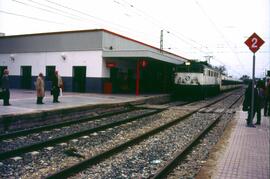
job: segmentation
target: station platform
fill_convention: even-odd
[[[135,94],[109,94],[87,93],[79,93],[65,92],[59,98],[60,103],[53,103],[52,95],[47,90],[43,101],[45,104],[40,105],[36,103],[36,91],[32,90],[17,90],[13,89],[10,93],[10,102],[11,106],[2,106],[3,102],[4,101],[0,100],[0,132],[7,129],[3,128],[10,128],[12,122],[14,127],[21,125],[28,122],[30,124],[29,120],[43,121],[47,120],[48,121],[53,118],[56,118],[60,120],[64,118],[72,117],[73,114],[78,113],[82,116],[88,112],[86,111],[96,107],[117,106],[128,104],[134,104],[157,98],[165,98],[169,96],[168,94],[144,94],[136,96]],[[77,115],[76,117],[81,117]]]
[[[137,101],[154,97],[160,95],[140,95],[138,96],[130,94],[114,94],[114,95],[91,93],[79,93],[65,92],[59,98],[60,103],[52,103],[52,96],[47,90],[43,101],[46,104],[40,105],[36,105],[36,91],[28,90],[11,90],[11,95],[10,100],[11,106],[2,106],[2,104],[0,101],[0,116],[4,115],[13,114],[20,114],[31,113],[39,111],[44,111],[74,107],[82,106],[87,105],[108,104],[112,104],[130,102]]]
[[[268,115],[267,117],[263,116],[263,110],[261,111],[262,113],[261,125],[256,125],[256,128],[251,128],[246,126],[247,113],[239,110],[236,114],[235,118],[227,128],[222,138],[213,149],[213,153],[211,153],[209,159],[206,164],[202,169],[199,174],[197,178],[229,179],[270,179],[269,156],[270,151],[269,146],[269,124],[270,118]],[[253,123],[256,123],[256,115],[253,120]]]

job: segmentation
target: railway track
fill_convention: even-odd
[[[188,153],[187,151],[187,155],[183,157],[183,160],[178,160],[177,164],[173,170],[171,170],[165,178],[169,179],[180,178],[197,178],[197,174],[200,173],[201,168],[204,166],[207,161],[210,154],[215,146],[215,145],[223,135],[225,130],[232,126],[236,121],[234,120],[233,116],[235,115],[233,111],[240,106],[243,102],[243,97],[230,107],[232,108],[227,112],[225,113],[213,127],[210,131],[205,134],[197,143],[198,144],[194,145]],[[203,176],[198,176],[199,178]]]
[[[151,178],[155,179],[159,179],[164,178],[176,167],[179,162],[179,161],[184,160],[187,154],[191,152],[192,148],[199,143],[202,138],[216,125],[222,117],[227,111],[228,110],[225,110],[219,114],[216,118],[215,120],[208,124],[206,128],[197,134],[188,144],[188,145],[178,152],[177,153],[173,158],[172,160],[168,161],[164,167],[163,167],[152,177]],[[238,95],[240,96],[235,100],[231,102],[231,103],[227,109],[229,109],[234,105],[241,99],[242,95]]]
[[[46,137],[45,136],[37,138],[37,140],[32,140],[29,145],[23,146],[22,142],[16,142],[15,147],[16,145],[16,148],[12,150],[5,151],[0,153],[0,160],[4,160],[25,153],[40,149],[57,144],[83,136],[92,133],[104,130],[133,121],[140,118],[155,114],[162,111],[163,110],[145,110],[147,111],[142,114],[136,115],[131,117],[121,118],[112,122],[109,122],[110,118],[105,118],[105,122],[104,120],[102,124],[99,120],[97,125],[95,122],[98,122],[93,120],[94,124],[90,126],[90,127],[80,131],[72,132],[74,130],[70,129],[71,133],[67,135],[65,134],[61,136],[57,136],[54,138],[49,138],[52,136],[46,135],[50,132],[49,131],[45,131]],[[27,137],[19,137],[19,141],[24,141],[24,144],[27,140]],[[9,142],[14,143],[14,139],[13,141],[3,141],[7,144]],[[100,117],[98,118],[94,118],[100,120],[104,117]],[[40,140],[42,139],[45,141],[39,142],[37,141]],[[21,144],[22,145],[21,147],[17,147]],[[81,121],[80,120],[80,125],[82,124]],[[92,118],[91,120],[91,124],[92,124]],[[115,114],[118,115],[119,113]],[[112,116],[112,114],[109,115]],[[78,123],[75,124],[78,125]],[[66,127],[66,122],[65,125]]]
[[[63,170],[52,175],[48,176],[48,178],[57,178],[62,177],[64,178],[84,169],[86,167],[90,167],[88,166],[94,165],[106,159],[111,156],[124,150],[150,137],[151,136],[156,134],[168,128],[173,126],[179,122],[189,117],[203,108],[210,106],[223,99],[227,97],[227,96],[223,98],[206,105],[202,107],[197,109],[191,113],[187,113],[187,114],[181,117],[166,124],[151,130],[135,138],[124,143],[104,152],[90,158],[70,167]],[[75,178],[80,177],[82,176],[75,176]],[[110,176],[106,176],[105,178],[108,177],[112,177]]]
[[[4,134],[0,134],[0,141],[5,140],[12,139],[18,137],[20,137],[35,133],[39,133],[43,131],[47,131],[55,129],[82,123],[111,116],[125,113],[136,110],[143,109],[154,109],[156,108],[150,105],[146,105],[146,107],[144,107],[145,103],[144,104],[132,105],[127,106],[119,109],[112,109],[112,111],[107,112],[99,114],[89,117],[85,117],[75,120],[59,122],[57,123],[35,127],[28,129],[21,130],[10,132]],[[182,106],[188,104],[192,103],[191,102],[185,101],[186,102],[178,101],[176,102],[167,102],[161,103],[164,105],[163,109],[165,109],[172,106]]]
[[[62,159],[56,163],[54,167],[61,164],[58,168],[46,167],[51,169],[45,169],[39,174],[35,175],[34,169],[28,175],[25,171],[32,167],[27,164],[26,169],[21,171],[15,170],[8,172],[7,171],[5,176],[13,176],[16,172],[18,176],[22,176],[27,178],[32,177],[38,178],[47,175],[45,174],[56,172],[54,175],[47,176],[50,178],[66,177],[78,172],[85,168],[105,160],[110,156],[117,154],[126,149],[139,143],[153,135],[165,130],[169,127],[176,125],[180,121],[193,115],[194,113],[214,104],[218,101],[220,101],[227,97],[228,95],[224,97],[207,103],[199,103],[187,104],[188,107],[183,106],[183,108],[193,108],[189,110],[176,109],[182,114],[182,119],[175,117],[177,120],[173,119],[169,122],[162,121],[162,116],[170,115],[170,107],[173,106],[177,108],[177,105],[168,105],[168,107],[161,109],[147,108],[149,115],[142,115],[137,118],[132,119],[109,126],[103,127],[98,130],[82,133],[78,136],[68,137],[64,140],[56,139],[57,142],[47,143],[46,145],[40,144],[35,148],[30,147],[29,150],[21,151],[17,153],[14,153],[8,157],[3,157],[2,160],[6,160],[1,163],[5,166],[5,162],[15,163],[14,167],[19,163],[25,163],[26,159],[31,160],[37,158],[37,160],[42,161],[44,165],[46,159],[47,152],[54,153],[54,157],[47,162],[53,162],[58,157],[63,155],[63,151],[67,149],[77,148],[78,152],[76,157],[68,157],[68,160]],[[66,142],[71,139],[76,140],[78,138],[82,138],[89,141],[89,135],[92,140],[88,146],[84,146],[86,142],[81,142],[83,147],[88,148],[88,152],[80,150],[78,142]],[[24,154],[22,153],[40,149],[42,157],[37,157],[34,155]],[[14,157],[20,154],[24,156],[22,160],[14,161],[17,159],[10,159],[11,156]],[[57,147],[53,149],[47,149],[56,144],[58,144],[62,150],[58,150],[54,151]],[[94,144],[99,142],[95,141],[100,139],[103,143],[103,149],[99,150],[100,145]],[[133,135],[119,135],[125,131],[129,131]],[[138,130],[140,128],[145,128],[147,132]],[[155,124],[155,128],[152,128],[149,123]],[[9,155],[3,153],[0,157]],[[117,144],[112,144],[113,139]],[[112,134],[116,131],[119,134]],[[120,136],[121,139],[114,139]],[[2,166],[0,162],[0,172]],[[41,168],[41,166],[37,167],[35,165],[35,168]],[[144,133],[141,135],[137,135],[141,133]],[[105,139],[99,138],[104,137]]]
[[[97,114],[93,116],[89,117],[85,117],[77,120],[67,121],[57,123],[53,124],[38,126],[40,127],[35,127],[28,129],[21,130],[7,133],[5,134],[1,134],[0,137],[0,141],[3,140],[11,139],[17,137],[25,136],[30,134],[37,133],[54,129],[72,125],[74,124],[78,124],[89,121],[94,120],[100,118],[108,117],[114,115],[121,114],[127,112],[131,112],[129,111],[135,110],[135,108],[129,107],[126,108],[114,111],[101,114]]]
[[[60,123],[38,127],[30,129],[19,131],[14,132],[2,135],[0,135],[0,152],[0,160],[2,160],[31,151],[40,149],[44,147],[52,145],[85,135],[91,133],[106,129],[112,127],[144,117],[150,115],[157,113],[173,105],[182,105],[190,103],[188,102],[173,102],[175,103],[168,102],[167,106],[157,109],[150,106],[146,107],[138,107],[134,106],[126,108],[123,110],[119,110],[91,117],[88,117],[77,120],[67,121]],[[5,145],[12,142],[15,149],[8,151],[5,150]],[[133,112],[139,113],[136,111],[143,111],[146,113],[140,115],[136,115],[132,117]],[[86,125],[85,130],[77,130],[78,125]],[[110,121],[110,117],[115,117],[119,116],[119,120]],[[59,135],[61,133],[60,130],[66,128],[64,136]],[[69,130],[71,134],[67,135],[67,130]],[[39,135],[37,134],[44,132],[44,135]],[[12,148],[10,144],[8,148]],[[31,142],[28,142],[31,137]],[[29,145],[24,146],[26,142],[27,144]],[[150,113],[146,112],[150,110]],[[127,119],[121,119],[125,117]],[[76,133],[72,132],[76,130]],[[54,136],[56,132],[58,134]]]

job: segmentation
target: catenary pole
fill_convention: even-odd
[[[253,53],[253,63],[252,78],[252,88],[251,103],[251,111],[250,116],[251,114],[250,118],[251,116],[251,121],[250,121],[252,124],[252,121],[254,113],[254,106],[255,108],[254,103],[254,93],[255,79],[255,53]]]

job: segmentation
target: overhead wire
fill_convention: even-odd
[[[69,12],[61,10],[61,9],[54,7],[38,2],[31,0],[27,0],[33,3],[40,5],[38,6],[49,8],[53,10],[53,11],[35,6],[34,5],[23,2],[16,0],[12,0],[12,1],[28,6],[44,11],[51,13],[57,14],[66,17],[71,18],[75,20],[82,20],[81,17]],[[67,9],[85,16],[93,18],[97,20],[111,24],[115,25],[113,26],[121,27],[123,29],[133,30],[135,29],[130,29],[121,25],[113,23],[109,21],[96,17],[84,12],[67,6],[54,2],[53,2],[49,0],[45,0],[48,2],[62,8]],[[205,52],[195,46],[194,46],[184,39],[175,34],[171,32],[173,36],[177,37],[179,39],[194,48],[204,53],[206,53]],[[145,15],[147,14],[136,8],[136,10]],[[160,27],[160,25],[156,23],[155,24],[155,25]],[[150,17],[151,19],[155,19],[149,16],[147,17]],[[145,32],[141,32],[139,33],[143,33]],[[57,13],[60,12],[62,12],[62,13]],[[130,5],[131,7],[133,6],[131,5]],[[56,11],[58,12],[54,12],[54,11]],[[64,15],[67,14],[69,15]],[[77,18],[74,18],[75,17]]]
[[[98,20],[112,24],[112,22],[96,17],[82,11],[60,4],[53,2],[49,0],[46,0],[46,1],[59,7],[67,9],[82,15],[84,15],[88,17],[95,18]],[[179,39],[185,43],[189,45],[193,48],[203,53],[207,53],[208,54],[210,52],[205,52],[188,41],[191,41],[196,44],[204,47],[204,45],[197,43],[195,40],[184,37],[184,38],[179,35],[172,30],[171,28],[169,33]],[[138,15],[148,17],[148,19],[152,19],[151,22],[151,23],[156,25],[157,27],[161,27],[164,29],[169,29],[169,28],[162,26],[155,22],[156,20],[149,15],[144,12],[133,5],[124,0],[121,1],[128,3],[126,4],[130,6],[130,8],[135,9],[135,11],[133,10],[134,13],[139,12],[141,12],[136,14]],[[1,10],[0,12],[12,15],[14,15],[31,19],[45,22],[58,24],[65,25],[67,24],[61,23],[54,21],[32,17],[20,14],[18,14]],[[61,9],[46,5],[32,0],[27,0],[41,6],[44,6],[48,8],[54,9],[54,11],[57,11],[71,15],[69,18],[73,18],[72,16],[79,17],[77,18],[81,18],[83,17],[61,10]],[[45,11],[53,13],[53,11],[46,9],[38,7],[31,5],[31,6],[39,9]],[[115,24],[114,22],[114,25],[118,27],[119,24]],[[127,27],[122,26],[122,28],[124,28],[126,29]],[[20,2],[17,0],[12,0],[15,1]],[[63,14],[61,15],[65,16],[65,14]],[[74,18],[75,20],[79,20],[75,18]],[[62,13],[58,14],[60,15]],[[224,35],[223,38],[225,38]],[[206,48],[208,48],[207,45]]]
[[[151,21],[152,24],[162,29],[164,29],[170,32],[170,34],[174,36],[175,37],[188,45],[193,48],[196,49],[205,54],[207,54],[210,52],[206,52],[201,49],[197,47],[192,44],[193,43],[195,43],[195,44],[208,49],[205,45],[203,45],[188,37],[186,37],[182,34],[178,32],[174,33],[175,30],[169,27],[165,27],[164,25],[159,25],[162,24],[163,24],[163,22],[159,23],[161,22],[150,15],[146,13],[142,10],[141,10],[132,4],[131,4],[125,0],[120,0],[123,2],[128,5],[129,8],[134,9],[140,13],[141,17],[142,15]],[[115,1],[113,2],[117,2],[118,4],[122,4],[118,1],[113,0]],[[189,41],[193,42],[191,44]],[[180,37],[181,36],[183,37]]]
[[[219,29],[213,20],[211,19],[202,6],[197,0],[194,0],[197,5],[201,10],[204,15],[209,21],[214,28],[223,39],[231,51],[232,51],[236,58],[238,62],[244,69],[247,74],[247,70],[246,70],[244,65],[241,62],[237,54],[231,46],[229,42],[226,38],[225,36]]]
[[[86,16],[86,17],[100,21],[106,24],[110,24],[117,28],[118,29],[120,28],[122,31],[123,29],[127,32],[133,31],[135,30],[128,27],[106,20],[102,18],[97,17],[83,11],[75,9],[76,8],[69,7],[69,6],[57,3],[50,0],[44,0],[47,1],[49,3],[54,4],[54,5],[62,8],[67,9],[82,15]],[[137,32],[142,33],[144,34],[145,33],[141,31],[137,31]],[[127,31],[128,29],[129,31]]]
[[[21,14],[10,12],[3,10],[0,9],[0,13],[8,14],[11,15],[21,17],[30,19],[43,22],[56,24],[61,25],[66,25],[66,24],[54,21],[43,19],[35,17],[28,16]]]
[[[102,24],[113,24],[118,30],[120,25],[114,24],[112,23],[114,22],[107,21],[100,18],[98,18],[82,11],[77,10],[73,8],[70,8],[67,6],[63,5],[53,2],[48,1],[48,2],[53,4],[53,6],[38,2],[37,2],[33,0],[27,0],[32,3],[34,3],[32,4],[31,4],[23,2],[16,0],[10,0],[12,1],[27,6],[44,11],[48,13],[56,14],[79,21],[86,23],[86,21],[90,21],[93,23],[95,23],[99,28],[103,26]],[[129,27],[121,26],[120,30],[122,31],[131,32],[129,31],[134,29],[127,28]],[[40,7],[34,6],[36,5],[32,5],[35,4],[39,5]],[[69,12],[73,12],[74,12],[80,15],[78,15]],[[91,19],[91,21],[89,18],[90,15]],[[145,33],[143,32],[138,32],[141,33]],[[55,5],[58,4],[58,6]],[[104,23],[107,22],[109,23]],[[101,20],[101,24],[100,22]]]
[[[41,10],[46,12],[49,13],[57,14],[62,16],[76,20],[80,20],[80,19],[72,17],[73,16],[70,16],[59,13],[59,11],[62,12],[64,11],[62,11],[58,10],[60,9],[56,9],[52,7],[49,7],[56,10],[54,11],[47,9],[46,9],[39,7],[35,6],[31,4],[25,3],[27,2],[23,2],[16,0],[11,0],[14,2],[22,4],[26,6],[27,6]],[[38,3],[34,1],[30,0],[27,1],[29,1],[37,4],[42,5],[41,3]],[[63,12],[65,13],[67,13],[67,12]]]

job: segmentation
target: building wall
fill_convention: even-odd
[[[87,31],[85,32],[80,32],[60,33],[44,34],[24,35],[20,36],[0,37],[0,53],[21,53],[44,52],[50,52],[73,51],[81,51],[102,50],[102,31]]]
[[[117,68],[123,71],[131,70],[135,75],[137,56],[127,56],[121,58],[116,54],[113,56],[103,56],[105,52],[116,51],[130,51],[137,55],[138,50],[143,51],[141,56],[146,57],[149,52],[160,55],[152,57],[150,58],[159,59],[165,54],[160,54],[159,49],[150,46],[142,43],[105,30],[91,30],[87,31],[62,32],[38,34],[0,37],[0,66],[7,66],[10,71],[11,87],[14,88],[21,88],[21,66],[32,66],[32,77],[31,88],[35,89],[34,82],[37,76],[41,72],[46,74],[46,66],[55,66],[64,81],[64,85],[65,91],[72,91],[73,85],[73,66],[86,66],[86,92],[103,92],[103,83],[110,78],[110,69],[106,67],[106,62],[111,60],[117,62]],[[49,90],[52,82],[46,81],[46,89]],[[170,54],[165,55],[170,56],[175,59],[179,58]],[[65,55],[65,59],[61,58]]]
[[[109,69],[106,68],[106,64],[102,57],[102,51],[70,51],[68,52],[50,52],[28,53],[16,53],[12,54],[14,61],[10,59],[11,54],[0,54],[0,66],[7,66],[10,72],[11,87],[16,88],[21,88],[20,82],[21,70],[21,66],[32,66],[32,89],[34,89],[34,82],[38,74],[41,72],[45,75],[46,73],[46,66],[55,66],[59,73],[63,78],[65,85],[65,91],[72,91],[72,86],[73,66],[86,66],[86,92],[102,92],[102,82],[105,78],[109,77]],[[51,83],[46,81],[47,90],[50,89]],[[64,55],[66,57],[65,60],[61,57]]]
[[[142,44],[135,41],[129,40],[126,38],[112,34],[113,33],[109,33],[105,31],[104,30],[102,38],[103,36],[102,42],[104,51],[105,50],[110,50],[110,47],[112,47],[112,50],[144,50],[157,51],[157,50],[145,45],[142,45]]]

